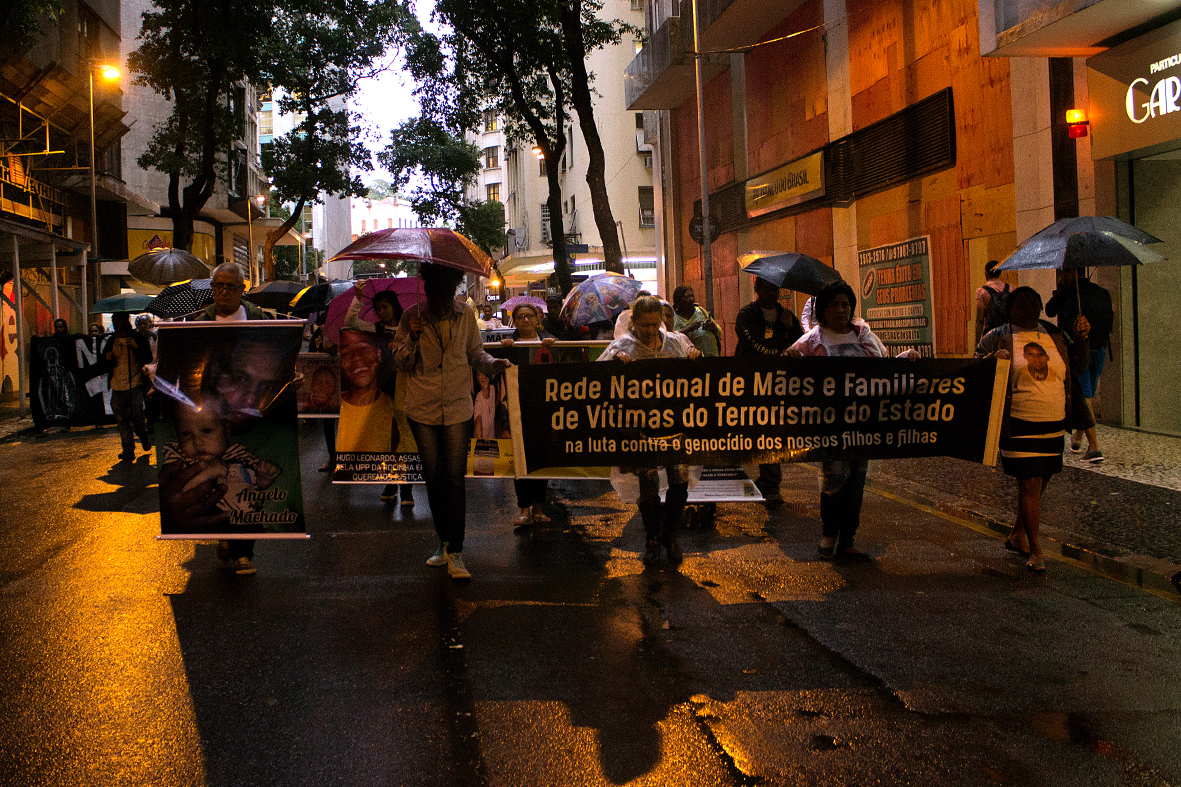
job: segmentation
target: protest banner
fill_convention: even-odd
[[[107,372],[109,366],[102,357],[103,344],[111,335],[96,336],[71,334],[64,337],[33,337],[29,343],[30,401],[34,426],[40,430],[50,426],[81,426],[113,423]]]
[[[870,325],[873,331],[894,356],[908,349],[915,349],[925,358],[934,358],[934,318],[929,237],[925,236],[858,252],[860,290],[857,294],[862,316]]]
[[[300,418],[338,418],[340,409],[340,366],[339,359],[326,353],[300,353],[297,364],[297,373],[303,376],[304,384],[297,390],[297,411]]]
[[[420,457],[404,411],[406,377],[394,369],[389,335],[344,328],[340,333],[340,413],[336,440],[337,462],[332,479],[335,484],[368,484],[421,483],[423,479]]]
[[[159,325],[159,358],[154,385],[162,400],[161,420],[156,426],[156,451],[159,481],[162,539],[306,538],[296,424],[296,395],[292,384],[302,337],[303,321],[261,320],[247,322],[178,322]],[[212,504],[207,499],[219,489],[225,490]]]
[[[1008,361],[960,359],[907,360],[828,357],[796,359],[722,358],[510,367],[508,372],[510,403],[513,419],[514,457],[518,474],[545,477],[543,469],[556,466],[656,466],[678,464],[717,466],[804,461],[843,456],[879,459],[946,455],[994,465],[1008,371]],[[528,418],[519,418],[523,407],[528,407]]]

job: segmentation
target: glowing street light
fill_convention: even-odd
[[[101,263],[97,263],[98,253],[97,206],[96,191],[96,161],[94,107],[94,76],[96,69],[103,80],[114,81],[120,79],[120,72],[117,67],[107,64],[101,64],[91,60],[88,65],[89,109],[89,133],[90,163],[89,170],[91,213],[91,257],[96,261],[96,298],[101,298]],[[83,269],[84,280],[87,272]]]

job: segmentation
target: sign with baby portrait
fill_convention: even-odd
[[[162,324],[159,329],[159,359],[153,384],[161,401],[161,420],[155,427],[162,539],[306,538],[299,463],[294,376],[302,338],[303,321],[261,320],[246,322],[183,322]]]

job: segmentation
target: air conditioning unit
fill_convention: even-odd
[[[653,153],[644,153],[641,155],[643,164],[646,169],[651,170],[653,166]]]

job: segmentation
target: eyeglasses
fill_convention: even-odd
[[[213,291],[224,292],[235,292],[244,290],[245,288],[243,284],[229,283],[215,282],[211,284],[211,288]]]

